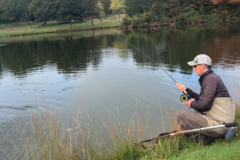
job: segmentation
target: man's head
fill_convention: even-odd
[[[197,75],[200,76],[206,71],[206,70],[211,68],[211,63],[212,61],[210,57],[204,54],[199,54],[201,55],[197,55],[194,59],[194,60],[187,63],[194,68],[192,69],[195,70]]]

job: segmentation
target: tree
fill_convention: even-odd
[[[27,24],[28,19],[29,21],[29,13],[27,8],[29,4],[30,4],[32,0],[18,0],[16,6],[16,10],[19,15],[20,15],[20,19],[23,20],[27,21],[26,22],[26,26]]]
[[[104,10],[105,14],[107,14],[112,13],[111,9],[108,8],[110,8],[111,0],[100,0],[102,5],[103,5]]]
[[[153,4],[155,4],[157,0],[126,0],[125,3],[126,8],[125,9],[126,14],[130,15],[130,16],[134,15],[138,13],[142,13],[150,11],[151,8]],[[160,0],[163,1],[165,0]]]
[[[33,14],[34,17],[39,21],[43,21],[44,23],[45,26],[48,20],[57,19],[57,11],[59,11],[61,2],[60,0],[32,0],[28,7],[28,11]]]
[[[98,3],[99,11],[100,15],[99,13],[99,18],[101,21],[102,24],[102,19],[105,18],[105,14],[103,6],[100,0]]]
[[[58,19],[60,20],[69,21],[70,23],[70,28],[72,28],[72,21],[73,19],[77,20],[81,20],[82,18],[83,11],[81,7],[81,0],[63,0],[63,2],[61,6],[60,11],[58,13]]]
[[[16,8],[13,6],[16,6],[16,0],[1,0],[0,7],[1,5],[1,12],[2,10],[1,19],[2,19],[6,21],[13,21],[17,20],[18,16],[17,15]]]
[[[124,0],[111,0],[110,10],[111,8],[114,14],[118,14],[119,16],[119,22],[120,20],[120,14],[125,12],[125,4]]]
[[[84,0],[82,3],[82,8],[86,9],[85,10],[84,15],[85,17],[89,17],[91,18],[92,26],[94,25],[93,22],[93,18],[99,18],[100,14],[100,8],[98,6],[98,0]]]

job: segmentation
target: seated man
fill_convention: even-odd
[[[176,84],[180,91],[186,91],[190,95],[192,99],[183,103],[189,107],[189,109],[193,108],[195,111],[187,111],[183,110],[178,112],[178,121],[181,126],[183,130],[187,130],[206,127],[225,124],[234,122],[235,116],[235,104],[233,100],[230,96],[228,91],[226,87],[219,76],[216,75],[211,68],[211,58],[204,54],[196,56],[194,60],[187,63],[191,66],[193,66],[193,69],[199,77],[199,83],[201,87],[200,95],[183,85],[178,83]],[[219,128],[204,132],[201,134],[202,138],[206,137],[215,138],[220,138],[224,136],[228,128]],[[185,135],[190,138],[190,137],[194,138],[198,143],[201,139],[201,138],[197,140],[193,135]]]

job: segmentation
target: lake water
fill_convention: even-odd
[[[171,130],[171,122],[169,116],[175,111],[188,108],[181,103],[179,98],[182,93],[176,87],[174,82],[167,74],[162,71],[160,67],[164,69],[178,82],[183,84],[197,92],[201,91],[198,82],[198,77],[191,67],[187,65],[187,62],[193,60],[196,55],[201,54],[206,54],[210,56],[213,62],[212,68],[222,79],[232,96],[236,97],[239,93],[235,91],[235,85],[240,83],[240,23],[207,24],[202,26],[192,26],[184,28],[159,28],[141,29],[130,31],[119,31],[114,29],[104,30],[116,35],[135,46],[145,53],[157,63],[153,63],[142,54],[129,45],[113,36],[99,30],[62,34],[39,35],[24,37],[0,38],[0,126],[3,133],[14,138],[19,136],[13,132],[15,125],[10,122],[31,117],[30,110],[37,112],[41,110],[43,106],[48,106],[56,109],[59,114],[63,111],[64,119],[70,126],[69,117],[75,116],[78,108],[82,106],[85,113],[92,117],[94,113],[102,120],[107,121],[106,114],[119,114],[120,121],[126,121],[132,118],[133,114],[136,110],[143,110],[143,116],[146,109],[150,116],[146,137],[156,136],[165,130]],[[1,145],[7,150],[12,148],[1,141]],[[3,154],[1,151],[1,156],[6,158]],[[164,119],[164,126],[161,124]]]

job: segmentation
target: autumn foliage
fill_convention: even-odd
[[[240,0],[211,0],[214,5],[221,4],[221,3],[234,4],[240,4]]]

